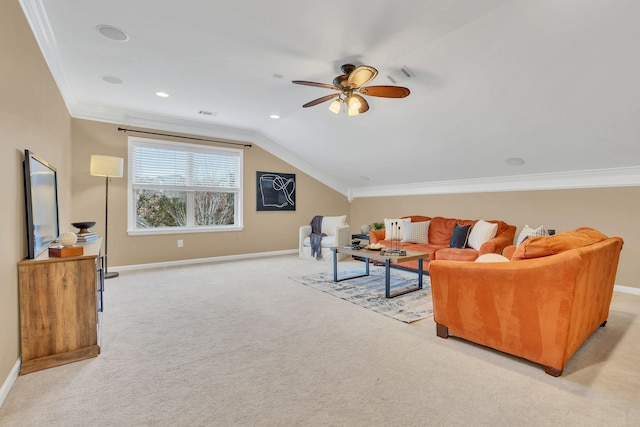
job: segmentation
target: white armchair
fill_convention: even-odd
[[[332,247],[350,245],[351,241],[351,234],[349,225],[346,222],[346,215],[341,216],[324,216],[322,221],[321,232],[327,235],[321,238],[321,251],[322,261],[333,261],[333,254]],[[311,225],[305,225],[300,227],[299,232],[299,258],[302,259],[312,260],[316,259],[311,252],[311,241],[310,237],[312,230]],[[338,254],[338,262],[350,256],[346,254]]]

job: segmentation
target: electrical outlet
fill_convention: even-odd
[[[177,247],[182,248],[183,246],[183,241],[184,240],[180,239],[178,240],[177,241]]]

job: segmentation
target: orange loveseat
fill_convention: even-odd
[[[510,245],[503,253],[512,257],[510,262],[468,262],[432,261],[430,270],[434,318],[437,335],[444,338],[452,335],[541,364],[545,367],[545,372],[553,376],[561,375],[566,363],[587,338],[600,326],[604,326],[607,320],[623,240],[618,237],[609,238],[598,231],[590,228],[581,228],[574,231],[541,237],[530,237],[516,248]]]
[[[369,231],[369,244],[379,243],[388,248],[399,246],[404,249],[413,251],[426,252],[430,254],[429,260],[423,261],[423,271],[429,272],[430,261],[437,260],[473,261],[481,255],[488,253],[501,253],[504,248],[514,243],[516,227],[499,220],[488,220],[487,222],[498,224],[496,236],[482,244],[478,250],[468,247],[460,249],[448,247],[456,224],[464,225],[475,225],[479,220],[469,220],[439,217],[431,217],[414,215],[402,218],[410,218],[412,223],[426,221],[430,221],[428,232],[428,243],[399,243],[399,241],[385,240],[385,229]],[[418,260],[397,264],[396,266],[413,270],[418,270]]]

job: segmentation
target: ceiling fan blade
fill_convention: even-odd
[[[338,93],[327,95],[326,96],[313,100],[303,105],[304,108],[311,107],[316,105],[327,101],[337,97],[341,94]]]
[[[334,85],[322,83],[313,82],[305,81],[295,80],[291,83],[297,84],[311,86],[325,88],[329,89],[340,90],[340,88]]]
[[[357,67],[349,74],[347,82],[351,88],[356,89],[368,83],[376,77],[378,73],[376,69],[370,66],[362,65]]]
[[[360,88],[359,92],[365,95],[381,97],[392,98],[403,98],[409,95],[410,91],[408,88],[396,86],[386,86],[372,86]]]

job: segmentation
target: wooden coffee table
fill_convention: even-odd
[[[361,249],[357,250],[350,247],[335,247],[331,249],[334,252],[333,261],[334,282],[346,280],[369,275],[369,259],[385,263],[385,294],[386,298],[391,298],[421,289],[423,288],[423,259],[429,259],[429,253],[425,253],[413,251],[406,251],[406,255],[382,255],[381,251],[377,251],[365,249]],[[413,287],[402,291],[391,294],[390,289],[390,264],[409,261],[418,260],[418,282],[417,287]],[[342,278],[338,280],[337,267],[337,253],[342,253],[364,258],[365,272],[364,274]]]

